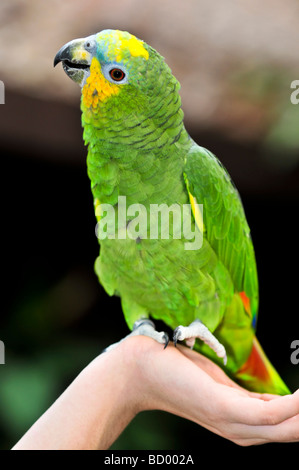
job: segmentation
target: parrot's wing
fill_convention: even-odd
[[[189,194],[194,219],[218,257],[230,273],[234,286],[235,292],[239,293],[247,313],[252,316],[252,324],[255,328],[258,306],[258,283],[255,256],[249,229],[240,197],[226,170],[217,158],[210,152],[194,143],[186,158],[184,174],[186,184]],[[196,204],[203,204],[203,214],[201,219]]]

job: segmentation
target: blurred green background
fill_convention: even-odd
[[[127,334],[119,299],[108,297],[97,281],[92,267],[98,252],[92,199],[85,165],[86,151],[83,145],[79,106],[79,90],[60,70],[51,68],[55,53],[67,41],[108,28],[125,29],[145,40],[162,53],[180,81],[186,126],[195,140],[215,153],[227,168],[241,194],[255,246],[260,280],[260,316],[258,322],[258,336],[271,360],[293,391],[299,387],[299,367],[290,363],[291,342],[299,337],[299,322],[297,309],[298,257],[299,107],[290,103],[291,82],[299,78],[298,51],[293,48],[299,41],[298,22],[299,10],[297,1],[269,2],[225,0],[215,8],[209,0],[159,1],[115,0],[113,9],[109,1],[91,0],[70,2],[2,0],[0,8],[0,79],[5,83],[5,104],[0,106],[0,120],[2,240],[2,312],[0,322],[0,338],[6,345],[6,365],[0,365],[0,449],[9,449],[50,405],[76,376],[103,348]],[[180,418],[156,411],[139,414],[114,444],[112,449],[194,449],[210,445],[233,450],[234,445],[196,425]]]

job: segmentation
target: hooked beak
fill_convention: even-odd
[[[58,63],[62,62],[63,68],[66,74],[74,81],[80,84],[82,84],[85,78],[89,73],[91,62],[96,46],[94,36],[91,36],[87,38],[82,38],[71,41],[66,44],[59,50],[54,59],[54,68]]]

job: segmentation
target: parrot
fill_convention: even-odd
[[[173,331],[173,342],[182,341],[220,366],[234,381],[250,391],[283,395],[291,393],[266,355],[256,336],[259,295],[257,268],[253,243],[240,195],[229,174],[218,158],[210,151],[198,145],[185,129],[179,84],[162,55],[144,41],[125,31],[106,29],[87,37],[71,40],[58,51],[54,60],[54,67],[60,62],[66,74],[81,87],[81,111],[84,143],[87,147],[87,172],[90,180],[97,226],[101,227],[99,239],[100,253],[95,262],[95,271],[100,283],[109,296],[119,296],[123,313],[130,332],[127,336],[147,335],[167,347],[169,334],[155,330],[155,320],[160,321]],[[197,239],[196,247],[192,246],[189,232]],[[183,226],[188,217],[190,232]],[[151,237],[154,220],[157,232]],[[170,218],[162,217],[165,207]],[[175,209],[180,209],[179,218],[175,214]]]

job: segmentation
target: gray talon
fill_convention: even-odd
[[[164,349],[166,349],[167,345],[168,347],[169,341],[169,337],[167,333],[164,333],[163,338],[164,342],[165,341],[164,345]]]
[[[175,329],[173,333],[173,340],[175,347],[177,344],[178,339],[179,341],[179,333],[180,335],[179,327],[175,328]]]

